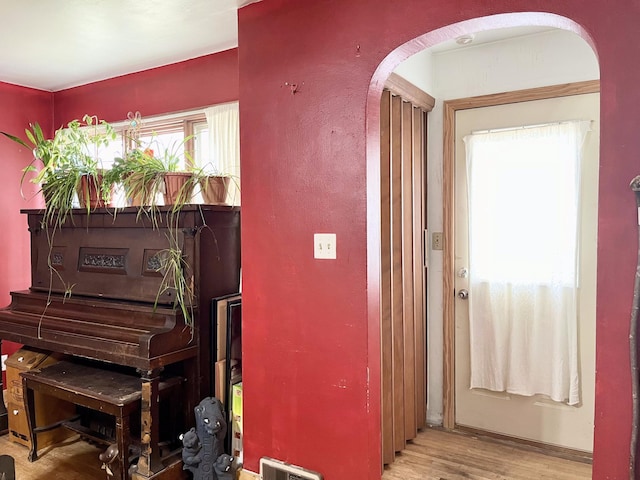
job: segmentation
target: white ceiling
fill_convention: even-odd
[[[0,0],[1,23],[0,34],[0,81],[50,91],[54,91],[181,61],[237,47],[237,11],[239,7],[259,0]],[[519,32],[509,28],[479,34],[473,44],[497,40],[532,32]],[[434,52],[442,52],[459,47],[453,40],[432,48]]]
[[[252,0],[0,0],[0,81],[53,91],[180,61],[232,48],[237,46],[237,9]]]
[[[466,48],[483,44],[493,43],[524,36],[538,34],[556,29],[550,27],[532,26],[521,26],[519,27],[508,27],[491,30],[481,31],[471,35],[471,42],[467,44],[459,44],[457,38],[442,42],[429,48],[430,51],[435,54],[451,52],[457,49]]]

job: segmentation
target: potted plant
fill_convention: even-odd
[[[150,219],[153,228],[157,228],[162,224],[166,225],[167,248],[157,253],[158,265],[157,271],[162,275],[162,279],[156,301],[168,291],[174,292],[174,307],[180,309],[187,325],[191,325],[194,296],[191,277],[192,273],[185,271],[186,264],[183,252],[183,233],[179,226],[181,208],[191,202],[196,179],[194,172],[189,167],[190,157],[183,147],[190,137],[179,142],[175,142],[168,147],[162,146],[158,140],[154,138],[149,142],[142,142],[137,139],[129,139],[133,146],[121,157],[116,159],[112,168],[108,174],[112,181],[121,182],[128,205],[139,207],[139,212]],[[163,193],[165,209],[159,207],[157,200],[159,193]]]
[[[133,203],[137,203],[137,199],[142,199],[143,203],[155,206],[156,195],[162,192],[165,205],[172,205],[176,211],[182,206],[191,202],[194,188],[197,182],[196,172],[190,167],[191,159],[189,154],[184,148],[185,143],[192,137],[188,137],[183,140],[164,147],[155,139],[146,146],[135,140],[136,146],[127,152],[124,157],[116,159],[115,168],[121,170],[121,179],[127,197]]]
[[[28,173],[35,172],[35,174],[30,181],[37,184],[42,188],[43,183],[45,183],[48,176],[52,173],[54,166],[57,162],[60,154],[56,144],[53,139],[45,138],[41,127],[37,122],[31,124],[25,130],[26,139],[32,144],[30,145],[20,138],[6,132],[0,132],[1,134],[29,150],[33,152],[33,160],[22,170],[23,174],[21,178],[21,190]]]
[[[162,175],[165,170],[163,163],[154,155],[154,151],[149,148],[135,148],[130,150],[122,157],[116,159],[109,175],[110,181],[120,182],[123,186],[128,206],[156,206],[157,194],[163,191],[163,180]]]
[[[74,120],[68,123],[67,128],[59,129],[54,136],[54,141],[60,142],[62,151],[62,159],[59,170],[54,171],[54,190],[56,185],[64,192],[71,190],[71,184],[75,182],[75,190],[78,195],[81,207],[89,210],[99,207],[103,207],[109,204],[114,184],[111,177],[105,174],[99,154],[100,148],[108,145],[116,136],[115,132],[111,125],[95,116],[85,115],[82,121]],[[64,208],[69,204],[61,203],[57,207]]]
[[[195,186],[197,183],[197,177],[192,167],[193,162],[189,152],[185,150],[185,146],[188,141],[192,139],[192,135],[184,138],[181,142],[174,142],[167,148],[163,150],[160,159],[165,168],[165,170],[162,175],[164,186],[164,197],[165,205],[171,205],[177,210],[186,204],[191,203]]]
[[[8,138],[33,151],[34,160],[23,169],[22,183],[30,172],[36,173],[30,181],[39,184],[44,195],[48,221],[56,217],[61,221],[70,213],[77,194],[81,207],[90,209],[105,205],[108,201],[113,184],[109,181],[105,182],[98,153],[100,148],[106,145],[115,138],[115,132],[111,125],[95,116],[85,115],[82,120],[73,120],[55,132],[53,138],[47,139],[38,123],[31,124],[25,131],[27,139],[31,144],[11,134],[0,132]]]
[[[202,197],[205,204],[226,204],[230,186],[233,184],[237,185],[236,178],[230,174],[219,172],[216,168],[206,165],[198,169],[195,169],[196,182],[199,186]]]

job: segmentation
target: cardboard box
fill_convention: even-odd
[[[9,440],[31,448],[22,384],[21,372],[39,369],[59,361],[60,356],[49,352],[23,347],[7,358],[6,364],[7,392],[7,403],[9,430]],[[48,425],[72,417],[75,413],[75,404],[56,399],[36,392],[34,396],[34,402],[36,414],[36,426]],[[74,433],[61,427],[50,431],[39,433],[38,438],[38,448],[58,443],[74,435]]]

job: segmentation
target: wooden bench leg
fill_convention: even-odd
[[[29,388],[28,381],[23,376],[23,391],[25,406],[28,429],[31,447],[28,456],[29,462],[34,462],[37,458],[37,432],[35,432],[36,424],[35,402],[34,397],[34,391]]]
[[[160,370],[142,372],[141,399],[141,454],[137,466],[136,478],[148,478],[157,473],[164,468],[160,459],[159,444],[160,433],[159,426],[159,407],[158,403],[159,389],[159,378]]]
[[[118,449],[118,457],[120,469],[120,474],[119,478],[122,480],[128,480],[129,456],[130,432],[130,419],[128,415],[119,415],[116,419],[116,437]]]

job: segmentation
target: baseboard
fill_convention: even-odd
[[[260,475],[256,473],[251,472],[247,470],[241,469],[238,473],[237,480],[258,480],[260,479]]]
[[[461,434],[485,438],[500,443],[518,446],[525,449],[556,457],[587,464],[592,464],[592,455],[591,453],[563,447],[546,444],[529,440],[511,437],[474,428],[457,425],[454,432]]]

